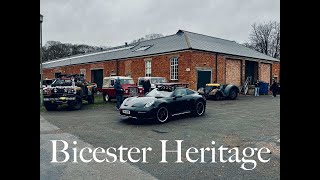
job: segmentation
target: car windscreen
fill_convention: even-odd
[[[138,86],[143,86],[144,79],[139,79],[138,82]]]
[[[172,92],[173,94],[172,90],[166,90],[157,88],[155,89],[154,89],[147,94],[146,96],[149,97],[167,97],[171,96]]]
[[[43,80],[43,85],[51,85],[53,81],[54,80]]]
[[[120,79],[120,84],[134,84],[134,83],[133,79]]]
[[[165,83],[168,81],[164,78],[151,78],[151,82],[152,84],[159,83]]]
[[[54,81],[51,86],[54,86],[52,87],[57,86],[71,86],[72,84],[72,83],[71,79],[58,79]]]

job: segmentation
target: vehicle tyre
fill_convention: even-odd
[[[92,96],[88,96],[88,104],[94,104],[94,95],[90,95]]]
[[[53,111],[57,109],[58,105],[51,103],[44,103],[44,105],[47,111]]]
[[[233,100],[237,98],[237,90],[234,88],[233,87],[230,91],[229,96],[230,99]]]
[[[169,119],[170,113],[169,115],[169,110],[166,108],[168,107],[162,106],[161,105],[157,111],[156,115],[156,119],[158,123],[164,123]]]
[[[80,96],[76,96],[75,99],[75,101],[71,101],[69,102],[69,106],[68,106],[70,110],[80,110],[82,106],[82,98]]]
[[[104,94],[103,99],[105,100],[103,101],[110,102],[111,102],[111,98],[108,94]]]
[[[196,104],[195,108],[196,108],[194,112],[193,113],[194,116],[202,116],[205,112],[205,105],[203,101],[201,100],[197,101]]]
[[[222,96],[220,92],[217,92],[214,97],[214,100],[218,100],[217,101],[222,99]]]

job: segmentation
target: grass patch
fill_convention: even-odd
[[[46,111],[45,107],[40,105],[40,112],[45,112]]]
[[[86,109],[94,109],[94,108],[106,106],[107,104],[111,104],[113,103],[108,103],[103,100],[103,96],[100,94],[95,94],[95,100],[94,104],[88,104],[87,101],[84,101],[83,105],[84,104]]]

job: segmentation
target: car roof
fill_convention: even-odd
[[[131,77],[121,76],[110,76],[108,77],[104,77],[104,79],[118,79],[116,78],[123,79],[133,79]]]

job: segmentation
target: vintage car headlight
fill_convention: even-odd
[[[74,89],[68,89],[68,94],[72,94],[76,92],[75,91]]]
[[[125,93],[128,93],[128,89],[127,90],[126,88]]]
[[[145,104],[146,109],[147,108],[153,105],[155,101],[153,100]]]
[[[50,88],[47,88],[43,89],[44,94],[51,94],[51,89]]]

